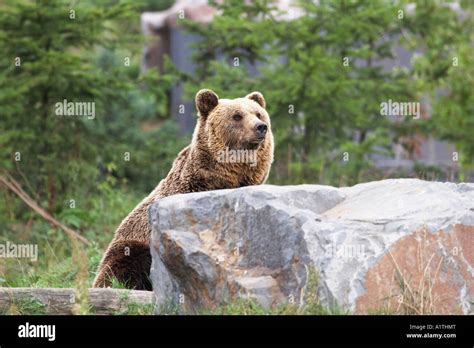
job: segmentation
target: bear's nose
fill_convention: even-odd
[[[256,133],[258,137],[263,137],[266,133],[268,128],[266,124],[261,122],[262,123],[258,123],[255,127]]]

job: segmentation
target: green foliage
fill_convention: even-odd
[[[22,171],[30,174],[29,180],[39,196],[47,198],[52,209],[56,191],[64,191],[67,187],[79,184],[81,179],[95,177],[96,171],[89,163],[93,163],[94,153],[93,140],[89,138],[88,126],[83,118],[62,119],[54,113],[56,103],[64,99],[98,103],[97,110],[106,102],[107,94],[111,89],[122,89],[122,82],[109,77],[92,66],[87,56],[77,51],[93,49],[94,45],[105,43],[100,34],[108,30],[105,25],[107,19],[124,17],[129,7],[112,7],[102,11],[86,6],[77,7],[78,18],[70,19],[68,7],[56,1],[42,1],[41,3],[23,2],[8,6],[3,10],[0,19],[2,30],[2,50],[5,58],[1,61],[2,79],[2,92],[0,96],[0,102],[10,106],[2,116],[3,141],[8,144],[5,153],[7,157],[2,158],[2,167],[14,168],[12,155],[16,152],[22,154],[21,161],[17,162]],[[60,164],[64,164],[64,170],[60,172],[57,168]],[[35,173],[34,177],[29,173]]]
[[[440,4],[424,1],[418,4],[416,15],[412,19],[411,23],[417,36],[410,38],[414,45],[421,45],[426,53],[415,60],[415,72],[423,82],[423,86],[429,95],[433,103],[433,117],[428,124],[426,131],[434,133],[437,137],[447,140],[456,146],[463,176],[465,170],[474,168],[474,142],[472,141],[474,132],[474,93],[472,88],[474,81],[474,58],[472,52],[472,43],[474,39],[474,3],[467,1],[460,2],[464,13],[460,15],[446,9],[447,3]],[[431,21],[425,20],[428,13]]]
[[[101,4],[79,3],[73,7],[75,18],[71,18],[70,5],[58,0],[6,2],[0,16],[1,37],[0,48],[4,54],[0,62],[1,78],[0,104],[8,106],[2,109],[1,135],[0,140],[4,149],[0,167],[6,169],[42,203],[47,203],[47,210],[61,214],[64,200],[95,192],[98,184],[108,175],[116,176],[117,184],[128,182],[132,188],[145,191],[156,185],[160,178],[164,176],[174,156],[181,146],[175,125],[168,122],[167,93],[173,78],[153,71],[141,74],[138,67],[143,40],[137,26],[127,30],[138,15],[131,3],[122,1]],[[93,102],[95,106],[95,117],[75,116],[60,116],[56,114],[57,103],[62,103],[65,99],[70,102]],[[73,215],[64,215],[73,226],[79,226],[82,212],[76,211]]]

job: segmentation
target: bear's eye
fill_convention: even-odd
[[[236,121],[240,121],[242,119],[242,115],[241,115],[237,113],[233,115],[233,119]]]
[[[261,119],[261,115],[258,111],[256,114],[257,119],[258,118]]]

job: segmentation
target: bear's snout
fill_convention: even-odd
[[[268,127],[265,123],[261,122],[260,122],[256,124],[255,128],[255,132],[257,136],[258,139],[262,139],[264,138],[266,133],[268,129]]]

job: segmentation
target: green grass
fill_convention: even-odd
[[[49,287],[60,288],[70,288],[75,286],[75,281],[77,273],[77,268],[70,255],[60,259],[46,260],[37,265],[32,265],[27,262],[23,263],[16,260],[6,259],[5,264],[6,272],[0,273],[1,281],[0,286],[11,287],[22,287],[45,288]],[[100,261],[103,251],[95,244],[86,249],[88,268],[88,277],[87,282],[92,283],[95,274],[94,273]]]
[[[0,243],[33,244],[38,246],[38,260],[5,258],[0,260],[0,286],[7,287],[50,287],[63,288],[74,287],[76,281],[77,269],[72,257],[73,252],[71,242],[62,230],[53,227],[26,207],[23,202],[10,197],[8,201],[16,204],[6,205],[6,199],[0,196],[0,228],[1,232]],[[122,219],[143,198],[144,194],[122,190],[112,190],[108,188],[100,189],[99,195],[92,197],[75,197],[77,208],[71,209],[66,202],[62,210],[55,213],[56,217],[62,222],[78,231],[92,242],[92,246],[85,248],[87,263],[87,277],[84,281],[92,283],[95,271],[108,244],[112,240],[114,231]],[[8,195],[7,191],[0,194]]]
[[[29,298],[27,299],[23,299],[15,301],[9,308],[4,308],[0,310],[0,315],[42,315],[47,314],[46,310],[46,306],[38,300],[33,298]]]
[[[265,308],[263,307],[255,301],[250,299],[240,299],[230,303],[216,308],[212,310],[202,310],[197,312],[197,314],[208,315],[344,315],[349,313],[337,307],[332,308],[328,308],[318,303],[307,303],[302,306],[287,303],[278,305],[271,308]]]
[[[155,307],[153,304],[149,304],[145,305],[132,303],[133,304],[128,304],[127,308],[124,310],[113,313],[116,315],[153,315],[155,312]]]

